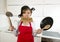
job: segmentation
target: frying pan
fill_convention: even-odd
[[[40,24],[40,28],[44,30],[47,30],[51,28],[53,24],[53,18],[51,17],[46,17],[43,19],[42,20]],[[48,26],[48,27],[47,28],[47,26]]]

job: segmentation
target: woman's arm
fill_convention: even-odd
[[[37,34],[41,34],[43,30],[44,29],[39,29],[41,28],[37,29],[39,27],[36,26],[34,22],[30,24],[32,24],[33,31],[33,35],[36,36]]]
[[[17,26],[17,28],[15,32],[16,32],[15,35],[16,36],[18,36],[19,32],[18,31],[18,26],[20,25],[20,21],[16,22],[18,23]]]
[[[40,34],[43,30],[44,29],[38,29],[37,31],[36,29],[36,34]]]
[[[19,32],[18,31],[18,26],[20,25],[20,21],[15,21],[17,22],[17,26],[15,30],[13,30],[15,36],[18,36]]]
[[[43,30],[42,29],[38,29],[33,31],[33,35],[36,36],[37,34],[41,34]]]

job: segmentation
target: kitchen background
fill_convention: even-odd
[[[19,20],[18,15],[19,13],[20,15],[20,10],[22,6],[27,5],[31,8],[33,8],[31,7],[35,8],[35,11],[33,11],[32,16],[34,19],[36,23],[36,27],[38,27],[40,26],[40,23],[43,18],[47,16],[49,16],[53,18],[54,22],[54,23],[51,29],[47,30],[49,31],[56,32],[60,33],[60,0],[0,0],[0,42],[16,42],[16,38],[17,39],[14,35],[13,33],[4,33],[5,30],[6,31],[9,27],[8,20],[6,16],[5,15],[6,12],[9,11],[13,13],[13,17],[11,17],[12,23],[16,29],[17,27],[17,21]],[[40,42],[40,39],[42,39],[38,37],[34,38],[37,40],[34,42]],[[53,40],[53,42],[60,42],[57,40]],[[35,28],[37,29],[39,28]],[[3,32],[1,32],[2,30]]]

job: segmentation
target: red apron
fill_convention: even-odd
[[[30,26],[22,26],[22,21],[18,28],[18,32],[20,32],[20,34],[18,34],[18,38],[17,42],[34,42],[34,38],[32,34],[32,29],[31,22],[30,24],[29,22]]]

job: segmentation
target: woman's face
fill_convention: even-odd
[[[24,19],[25,18],[29,18],[31,15],[32,14],[30,10],[26,10],[23,14]]]

